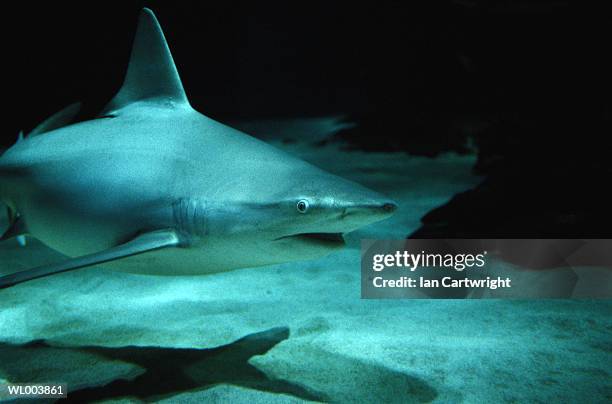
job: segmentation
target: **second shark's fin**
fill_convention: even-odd
[[[9,220],[9,227],[3,234],[0,238],[0,241],[4,241],[12,238],[16,238],[21,246],[25,246],[26,241],[25,237],[29,232],[25,223],[21,217],[15,213],[9,208],[8,212]]]
[[[172,230],[160,230],[142,234],[125,243],[109,249],[96,253],[70,259],[57,264],[53,264],[39,267],[7,275],[0,277],[0,289],[6,288],[31,280],[51,275],[100,264],[140,254],[151,251],[169,247],[178,247],[181,243],[180,238],[176,232]]]
[[[81,108],[81,103],[77,102],[72,104],[71,104],[54,114],[45,120],[33,129],[27,136],[30,137],[39,135],[71,124]]]
[[[143,101],[171,108],[185,106],[189,106],[181,81],[170,51],[161,28],[155,16],[151,10],[144,8],[140,14],[137,31],[134,40],[127,72],[122,87],[100,115],[115,114],[119,110],[135,102]]]

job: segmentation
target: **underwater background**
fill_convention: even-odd
[[[612,307],[609,300],[364,300],[360,299],[360,238],[403,238],[405,229],[418,228],[420,216],[447,201],[452,195],[482,180],[470,173],[476,157],[445,154],[433,159],[394,153],[368,153],[342,150],[337,145],[316,146],[297,140],[288,143],[272,136],[266,140],[323,168],[391,195],[400,206],[395,217],[347,235],[348,248],[322,259],[195,277],[155,277],[112,272],[97,267],[41,279],[2,291],[0,303],[0,377],[15,382],[63,381],[69,385],[69,400],[135,399],[174,402],[298,402],[302,400],[333,402],[468,402],[610,402]],[[0,244],[2,273],[60,260],[60,256],[32,239],[24,250],[13,240]],[[336,118],[244,124],[252,129],[265,127],[268,134],[287,128],[299,138],[306,132],[323,135],[339,128]]]
[[[525,402],[604,403],[612,401],[612,302],[605,300],[360,299],[360,240],[415,237],[478,238],[610,238],[612,167],[604,139],[610,132],[607,66],[596,51],[586,60],[591,73],[579,77],[569,67],[568,3],[555,1],[464,1],[356,4],[320,2],[289,6],[282,3],[151,2],[67,3],[36,6],[26,3],[7,11],[3,31],[13,72],[5,77],[6,97],[14,102],[3,123],[2,147],[10,147],[20,129],[29,130],[47,116],[76,100],[84,100],[83,120],[107,102],[121,82],[138,11],[144,5],[154,10],[163,27],[192,105],[203,113],[260,138],[315,165],[392,197],[400,207],[394,217],[347,235],[346,249],[322,259],[203,276],[170,278],[117,273],[98,267],[50,277],[0,291],[0,382],[67,382],[71,402],[348,402],[521,403]],[[30,238],[25,249],[12,240],[0,243],[0,275],[60,260],[62,256]],[[593,16],[592,45],[607,37]],[[571,92],[580,87],[580,108]],[[0,228],[8,226],[2,214]]]

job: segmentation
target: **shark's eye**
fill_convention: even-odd
[[[302,213],[306,213],[309,207],[309,202],[306,200],[299,200],[296,205],[298,212]]]

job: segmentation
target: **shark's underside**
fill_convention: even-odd
[[[373,191],[328,173],[256,139],[206,117],[190,107],[159,24],[150,10],[144,9],[141,14],[128,69],[122,88],[97,118],[72,124],[79,104],[71,105],[44,122],[0,157],[0,199],[8,206],[10,225],[2,239],[29,235],[72,258],[60,263],[0,277],[0,288],[47,275],[103,263],[120,270],[166,275],[201,274],[318,257],[343,246],[342,234],[389,216],[395,208],[394,203]],[[143,254],[137,263],[129,257]]]

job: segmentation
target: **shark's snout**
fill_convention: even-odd
[[[348,233],[368,225],[388,218],[397,210],[398,206],[396,202],[374,191],[359,188],[361,192],[350,195],[346,195],[344,199],[337,202],[336,216],[327,223],[328,231],[333,231],[343,233]]]
[[[394,213],[397,209],[398,205],[394,202],[386,202],[381,207],[383,211],[390,214]]]
[[[389,215],[394,213],[398,207],[396,203],[392,201],[383,201],[385,202],[380,202],[366,206],[365,209],[370,211],[372,213],[376,214]]]
[[[388,200],[373,202],[365,203],[357,203],[343,209],[341,216],[344,218],[357,217],[363,217],[364,220],[369,221],[375,221],[380,220],[392,215],[397,210],[398,206],[394,201]]]

